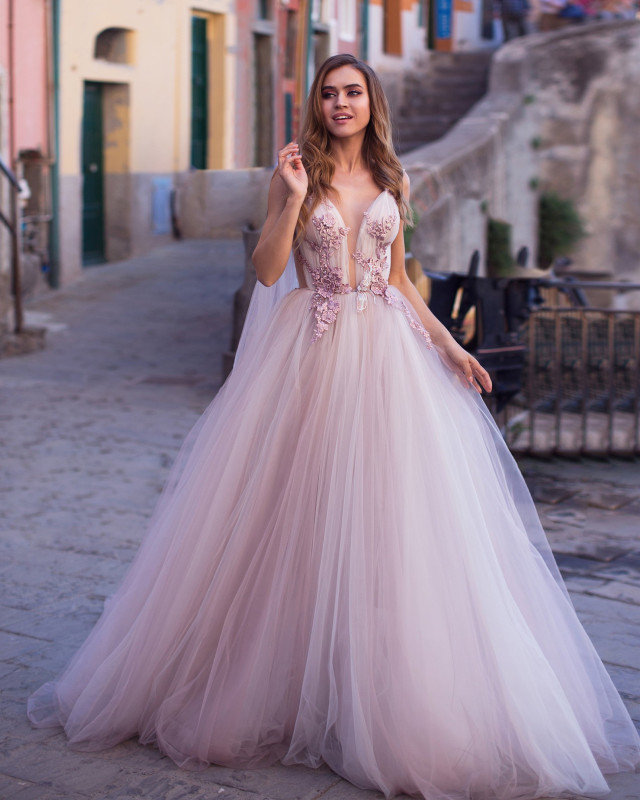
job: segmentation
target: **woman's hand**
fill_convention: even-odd
[[[285,183],[290,195],[302,203],[306,196],[308,184],[308,177],[302,163],[302,159],[299,153],[299,147],[297,143],[291,142],[278,152],[278,172]]]
[[[476,359],[451,337],[449,337],[447,342],[443,345],[444,354],[452,367],[456,371],[462,376],[466,384],[481,393],[483,387],[486,392],[490,392],[492,388],[492,383],[489,375]]]

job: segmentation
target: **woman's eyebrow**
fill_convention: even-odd
[[[360,84],[356,83],[355,83],[344,86],[345,89],[358,88],[362,89],[363,88]],[[338,89],[334,86],[330,85],[326,85],[322,87],[322,91],[328,90],[333,89],[331,90],[336,90]]]

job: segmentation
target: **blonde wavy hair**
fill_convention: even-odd
[[[389,105],[378,77],[370,66],[349,54],[339,54],[330,57],[321,65],[316,74],[306,104],[300,139],[300,152],[308,179],[307,200],[303,203],[296,227],[295,244],[303,238],[305,227],[314,210],[324,197],[328,196],[335,169],[331,151],[331,137],[324,123],[322,111],[322,88],[329,72],[343,66],[352,66],[364,76],[370,104],[370,119],[365,132],[362,150],[363,158],[375,182],[382,190],[387,188],[396,200],[403,223],[410,226],[412,222],[410,209],[403,193],[403,169],[393,147]]]

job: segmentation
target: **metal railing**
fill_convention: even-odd
[[[8,218],[0,208],[0,221],[9,231],[12,242],[12,258],[11,275],[12,291],[14,302],[14,333],[21,333],[23,329],[23,318],[21,272],[20,210],[19,201],[20,186],[16,177],[10,168],[9,168],[0,157],[0,173],[6,177],[9,183],[10,195],[10,214]]]
[[[527,347],[524,388],[503,410],[495,415],[512,452],[521,454],[577,456],[584,455],[603,456],[610,455],[633,456],[640,454],[640,310],[633,310],[559,304],[566,292],[590,292],[594,290],[624,292],[640,290],[640,284],[624,284],[608,282],[571,282],[553,281],[544,292],[546,304],[532,311],[522,330],[522,338]]]

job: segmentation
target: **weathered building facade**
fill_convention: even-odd
[[[381,70],[410,67],[416,58],[421,58],[430,51],[449,52],[474,50],[495,46],[500,40],[500,29],[494,20],[494,6],[491,0],[381,0],[369,0],[362,4],[367,34],[367,58],[374,68]]]
[[[109,3],[63,0],[60,17],[60,87],[59,220],[64,232],[60,247],[61,283],[75,280],[86,265],[130,256],[173,238],[172,195],[175,175],[193,168],[218,169],[233,166],[236,82],[235,23],[230,1],[202,0],[195,11],[189,2],[151,3],[144,0],[113,0]]]
[[[149,0],[113,0],[108,4],[83,0],[63,0],[60,16],[60,222],[66,232],[60,250],[60,280],[64,283],[78,278],[84,266],[140,253],[175,236],[193,233],[193,223],[187,218],[192,190],[205,201],[208,233],[240,226],[247,215],[234,216],[234,202],[245,203],[239,192],[251,175],[230,176],[228,171],[271,166],[278,148],[296,131],[310,76],[317,60],[334,51],[358,51],[357,3],[322,3],[239,0],[202,0],[196,7],[188,0],[152,4]],[[215,212],[219,202],[222,216]]]
[[[180,235],[215,235],[238,230],[244,223],[259,224],[264,209],[262,170],[274,164],[278,148],[297,134],[301,112],[316,67],[331,53],[350,52],[368,61],[381,74],[392,96],[404,69],[434,50],[473,46],[471,37],[459,34],[479,0],[455,0],[453,4],[438,0],[213,0],[153,0],[0,0],[0,57],[8,64],[8,30],[13,30],[15,58],[13,116],[9,115],[8,79],[1,85],[7,118],[14,119],[16,145],[9,145],[9,125],[1,125],[8,162],[27,153],[18,171],[25,176],[33,193],[24,213],[37,220],[29,230],[40,260],[27,270],[32,285],[43,266],[54,286],[76,280],[87,266],[140,253]]]

